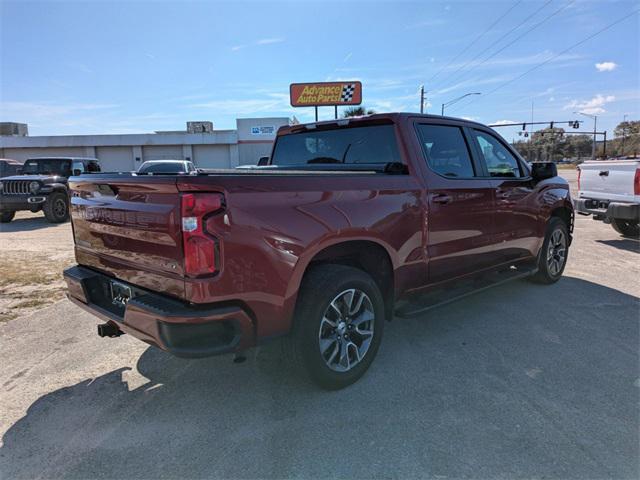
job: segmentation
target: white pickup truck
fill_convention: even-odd
[[[594,220],[598,220],[610,223],[617,232],[624,236],[638,238],[640,234],[640,160],[605,160],[601,161],[588,161],[578,166],[578,198],[575,202],[575,208],[577,213],[585,215],[593,215]]]

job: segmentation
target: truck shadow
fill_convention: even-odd
[[[436,310],[423,318],[387,323],[383,345],[368,374],[358,383],[340,392],[321,392],[296,375],[281,357],[278,343],[255,349],[244,364],[234,365],[228,356],[193,361],[174,358],[154,348],[146,349],[134,370],[124,367],[42,396],[4,435],[0,456],[0,473],[3,478],[63,477],[68,478],[144,478],[423,477],[473,477],[632,478],[638,470],[638,357],[640,300],[636,297],[587,281],[567,277],[548,288],[517,282]]]
[[[633,239],[625,239],[603,240],[597,240],[597,242],[620,249],[636,253],[640,253],[640,241]]]

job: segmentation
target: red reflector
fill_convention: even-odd
[[[634,195],[640,195],[640,168],[637,168],[635,172],[634,181]]]
[[[578,168],[577,185],[578,191],[580,191],[580,186],[581,174],[581,170],[582,169]]]
[[[219,268],[219,240],[205,228],[205,217],[220,212],[223,207],[223,195],[214,193],[186,193],[181,196],[181,221],[183,233],[184,269],[186,275],[194,277],[215,274]]]

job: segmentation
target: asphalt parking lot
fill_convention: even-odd
[[[546,287],[519,280],[430,312],[421,318],[388,323],[379,354],[366,376],[351,388],[336,392],[322,392],[295,376],[281,358],[278,343],[252,350],[247,361],[237,366],[228,356],[199,360],[180,360],[131,338],[101,339],[95,333],[96,320],[64,299],[36,312],[0,324],[0,348],[3,366],[0,372],[0,478],[372,478],[638,478],[640,371],[640,243],[620,237],[610,226],[579,216],[565,276],[556,284]]]

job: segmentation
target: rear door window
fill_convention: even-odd
[[[428,165],[432,170],[441,175],[448,178],[470,178],[475,176],[475,173],[469,150],[462,131],[460,127],[443,125],[419,124],[417,127],[418,133]]]
[[[278,137],[271,164],[276,165],[336,164],[384,164],[394,162],[402,162],[399,153],[393,124],[357,127],[304,132]]]

